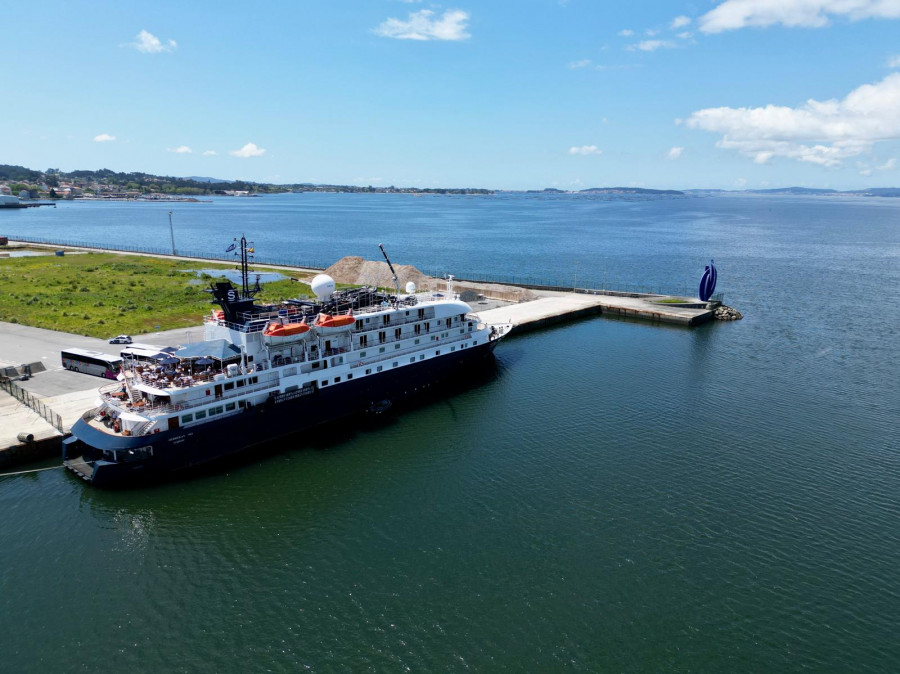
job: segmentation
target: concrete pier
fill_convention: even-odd
[[[711,320],[713,312],[705,307],[685,307],[658,303],[664,296],[649,295],[643,296],[622,296],[607,294],[592,294],[588,291],[584,292],[536,291],[539,299],[477,312],[487,324],[511,323],[518,332],[536,329],[547,325],[599,314],[692,326]]]

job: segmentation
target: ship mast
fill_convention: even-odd
[[[250,299],[261,290],[259,284],[259,275],[257,274],[255,287],[251,290],[249,284],[249,263],[255,251],[253,242],[247,242],[246,237],[242,235],[239,246],[241,261],[241,274],[242,286],[241,299]],[[235,257],[239,253],[235,251]]]

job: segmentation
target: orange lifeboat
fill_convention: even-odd
[[[324,334],[331,334],[348,331],[355,322],[355,318],[352,313],[352,308],[346,315],[338,316],[322,313],[319,314],[314,326],[319,333]]]
[[[264,338],[267,343],[279,343],[291,341],[298,341],[304,339],[309,336],[310,328],[306,323],[304,318],[304,321],[297,323],[287,323],[285,324],[274,322],[269,323],[264,330]]]

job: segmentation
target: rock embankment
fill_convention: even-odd
[[[717,320],[729,321],[742,319],[743,316],[740,312],[733,308],[725,305],[720,305],[713,311],[713,317]]]

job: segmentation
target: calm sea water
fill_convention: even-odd
[[[92,490],[60,470],[0,480],[0,671],[463,671],[893,671],[900,661],[900,445],[896,428],[900,403],[900,200],[723,197],[611,202],[569,197],[418,198],[390,195],[289,195],[191,205],[72,204],[0,214],[3,233],[98,241],[114,238],[165,248],[172,205],[179,247],[224,249],[234,234],[251,233],[261,254],[271,249],[302,262],[330,262],[347,253],[378,259],[377,242],[384,242],[395,261],[433,270],[546,276],[591,283],[695,286],[707,259],[715,257],[727,302],[745,313],[744,321],[685,329],[597,318],[511,338],[499,345],[496,368],[452,395],[423,403],[374,426],[363,425],[291,444],[190,480],[126,493]]]

